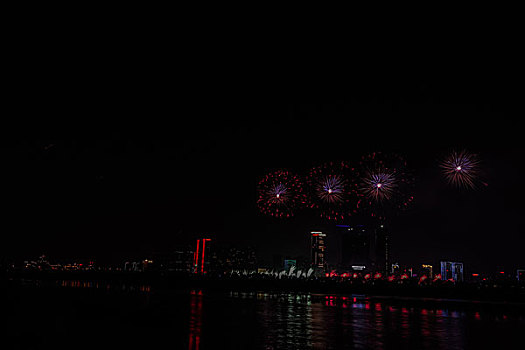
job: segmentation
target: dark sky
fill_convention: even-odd
[[[273,252],[292,255],[308,255],[308,230],[320,222],[306,212],[289,221],[270,220],[257,213],[255,189],[258,179],[268,171],[285,168],[301,173],[324,161],[347,159],[351,161],[370,151],[396,152],[405,156],[417,176],[416,201],[412,210],[393,219],[391,228],[394,259],[404,264],[435,263],[443,258],[463,261],[471,268],[491,269],[524,267],[523,188],[520,184],[525,153],[511,78],[456,74],[442,75],[437,69],[423,76],[370,78],[351,82],[347,75],[315,79],[305,72],[300,79],[247,64],[214,65],[203,69],[204,60],[169,71],[158,70],[149,59],[150,69],[134,69],[135,65],[115,60],[101,66],[96,57],[90,56],[75,64],[73,59],[49,66],[40,64],[27,70],[11,89],[14,105],[10,118],[1,128],[2,255],[13,258],[28,258],[44,252],[52,258],[93,257],[103,261],[168,249],[179,243],[191,242],[202,233],[211,234],[217,242],[256,246],[263,257],[268,259]],[[488,187],[473,191],[459,191],[445,187],[435,161],[452,149],[466,148],[480,155]]]

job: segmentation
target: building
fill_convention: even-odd
[[[521,269],[517,269],[517,275],[516,275],[518,283],[519,282],[525,282],[525,270]]]
[[[285,270],[289,270],[292,266],[297,266],[297,261],[295,260],[290,259],[286,259],[285,261],[284,259],[284,268]]]
[[[210,265],[210,243],[211,239],[205,238],[197,239],[196,244],[196,249],[194,253],[193,260],[193,272],[199,274],[205,274],[209,271]]]
[[[392,264],[391,265],[391,274],[394,275],[399,274],[400,268],[399,263],[394,263]]]
[[[425,275],[429,278],[433,278],[433,266],[428,264],[424,264],[421,266],[420,275],[421,276]]]
[[[462,282],[464,281],[463,274],[463,263],[446,261],[442,261],[440,262],[441,266],[441,276],[442,280],[452,280],[455,282]]]
[[[390,272],[388,242],[388,238],[386,230],[383,224],[376,224],[374,225],[336,225],[336,231],[341,237],[341,257],[340,266],[345,269],[360,270],[364,270],[388,274]]]
[[[227,246],[217,247],[215,245],[213,250],[211,260],[213,264],[213,272],[222,273],[234,270],[239,270],[256,271],[258,266],[257,265],[258,261],[256,251],[253,247],[249,247],[241,249],[233,246]]]
[[[325,240],[326,234],[319,232],[311,232],[311,263],[312,267],[315,267],[325,269],[326,267],[326,251]]]

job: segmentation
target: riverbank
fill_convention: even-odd
[[[525,286],[521,285],[458,284],[448,283],[420,284],[414,281],[388,282],[384,280],[362,281],[324,278],[314,279],[278,279],[259,277],[204,277],[184,275],[153,273],[149,274],[126,273],[88,272],[41,272],[8,274],[2,278],[2,285],[19,286],[37,283],[44,286],[127,286],[131,288],[154,290],[187,290],[196,289],[212,292],[236,291],[248,293],[263,291],[270,293],[288,292],[293,293],[306,293],[328,295],[364,295],[378,299],[387,298],[393,301],[412,300],[419,300],[427,303],[445,301],[449,303],[468,302],[510,304],[518,306],[525,306]]]

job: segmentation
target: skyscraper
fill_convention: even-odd
[[[447,280],[451,279],[455,281],[456,282],[462,282],[463,280],[463,263],[446,261],[442,261],[440,262],[441,266],[441,276],[442,280]]]
[[[326,267],[325,240],[326,234],[319,232],[311,232],[311,263],[313,267],[324,268]]]
[[[364,268],[371,271],[381,272],[389,274],[389,260],[388,237],[383,223],[378,225],[336,225],[336,229],[341,236],[341,266],[348,269],[360,270]]]

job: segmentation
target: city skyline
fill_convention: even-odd
[[[466,103],[438,103],[443,94],[441,85],[415,84],[405,93],[415,95],[411,100],[389,92],[371,101],[354,96],[340,102],[321,105],[268,102],[261,100],[218,102],[211,107],[201,107],[199,114],[208,115],[218,110],[224,118],[203,117],[202,122],[188,120],[174,128],[164,128],[153,123],[113,125],[100,130],[67,128],[25,129],[5,136],[1,150],[5,165],[2,177],[5,188],[3,199],[4,225],[8,233],[2,254],[8,257],[46,254],[67,257],[91,255],[104,259],[168,247],[210,233],[225,242],[256,246],[268,259],[273,252],[308,256],[308,232],[325,223],[307,211],[287,220],[277,220],[263,217],[256,208],[256,184],[266,172],[282,169],[297,169],[300,173],[328,161],[355,159],[368,152],[379,151],[401,153],[415,172],[417,184],[413,209],[394,218],[390,221],[392,258],[407,264],[443,259],[464,261],[466,266],[514,268],[524,264],[520,251],[524,244],[523,223],[518,217],[523,209],[523,189],[518,184],[523,170],[524,147],[519,143],[518,129],[513,128],[504,105],[495,100]],[[459,190],[448,187],[441,177],[438,160],[454,149],[467,149],[479,155],[488,187],[476,190]],[[184,114],[192,110],[184,105],[173,110]],[[235,118],[243,115],[252,117],[240,122]],[[481,257],[493,256],[493,262]],[[481,122],[488,116],[490,123]]]

